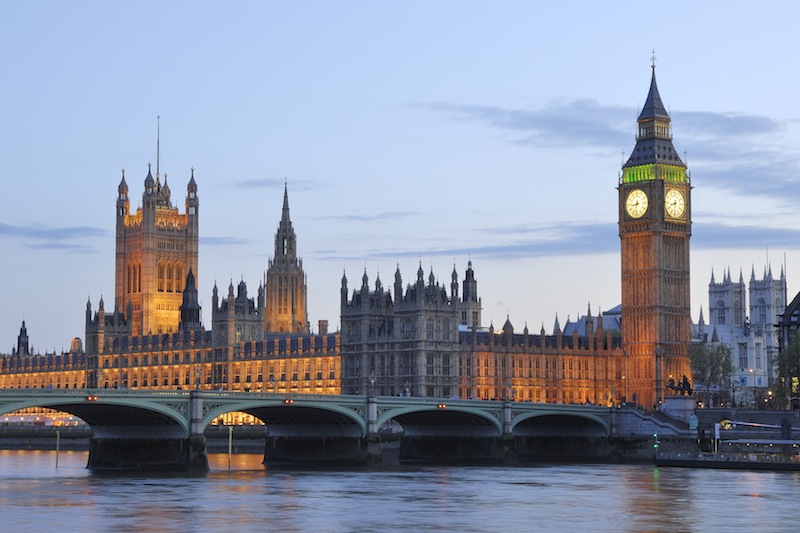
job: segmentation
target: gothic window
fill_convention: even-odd
[[[748,366],[747,345],[746,343],[739,343],[738,346],[739,365],[740,369],[744,370]]]
[[[442,375],[445,376],[449,376],[450,374],[450,356],[448,355],[443,355],[442,358]]]
[[[183,274],[183,267],[181,263],[177,263],[175,267],[175,292],[183,292],[183,288],[185,287],[185,277]]]
[[[278,314],[288,314],[288,285],[285,278],[279,276],[278,280]]]
[[[757,303],[758,307],[758,315],[760,324],[765,324],[767,321],[767,313],[766,304],[763,298],[759,298]]]
[[[427,340],[433,340],[434,338],[434,323],[433,319],[428,319],[426,323],[426,336]]]
[[[443,329],[442,336],[443,340],[447,341],[450,340],[450,323],[449,319],[444,319],[442,322],[442,331]]]
[[[173,292],[173,267],[172,263],[168,263],[166,267],[166,292]]]
[[[724,325],[726,320],[724,302],[721,300],[717,300],[717,325]]]
[[[157,269],[157,288],[158,292],[164,292],[164,265],[159,262]]]

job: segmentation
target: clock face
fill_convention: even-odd
[[[683,216],[686,208],[685,199],[681,191],[674,189],[669,189],[665,195],[665,208],[668,215],[674,218],[679,218]]]
[[[625,205],[626,210],[629,216],[633,218],[640,218],[646,213],[648,206],[648,198],[645,192],[639,189],[635,189],[629,193],[626,198]]]

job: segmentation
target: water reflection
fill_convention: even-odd
[[[133,474],[99,475],[87,472],[85,452],[61,452],[57,469],[54,452],[0,450],[0,506],[4,530],[43,530],[58,522],[70,530],[101,531],[194,531],[214,529],[244,531],[482,531],[492,530],[515,531],[777,531],[794,529],[795,494],[800,493],[800,477],[796,473],[661,469],[646,465],[545,465],[525,467],[425,467],[384,469],[265,469],[259,455],[235,455],[229,473],[227,454],[210,456],[211,473],[201,476]]]

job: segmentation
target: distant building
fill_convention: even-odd
[[[731,386],[734,393],[741,401],[752,403],[754,389],[765,389],[771,385],[775,375],[775,358],[779,350],[779,331],[777,326],[786,307],[786,276],[782,269],[779,277],[773,277],[772,268],[767,266],[760,279],[756,277],[754,267],[747,285],[741,272],[735,282],[729,269],[724,271],[722,280],[717,282],[712,271],[708,294],[709,323],[705,324],[701,315],[698,331],[700,340],[709,344],[723,344],[730,347],[732,368]]]

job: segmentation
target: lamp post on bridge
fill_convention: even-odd
[[[369,394],[371,397],[375,397],[375,393],[376,377],[374,371],[370,374],[369,381]]]

